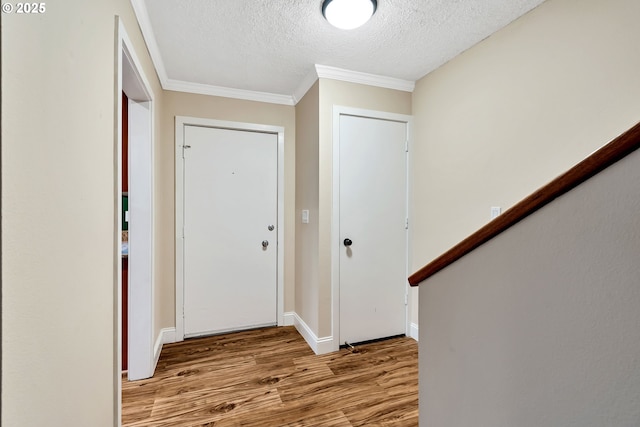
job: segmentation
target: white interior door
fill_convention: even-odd
[[[185,125],[184,177],[184,336],[195,336],[277,324],[277,197],[277,134]]]
[[[340,264],[339,268],[340,344],[351,343],[397,335],[405,334],[406,314],[405,294],[406,290],[407,238],[407,155],[406,151],[407,123],[346,115],[339,115],[339,192]]]

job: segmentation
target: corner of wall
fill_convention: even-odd
[[[329,336],[318,338],[308,325],[295,313],[293,313],[294,319],[294,326],[302,336],[316,355],[325,354],[334,351],[333,346],[333,337]]]

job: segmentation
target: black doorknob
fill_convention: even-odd
[[[348,238],[345,238],[343,244],[344,242],[344,246],[348,247],[352,245],[353,241]]]

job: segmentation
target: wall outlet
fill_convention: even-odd
[[[491,207],[490,213],[491,217],[492,220],[501,214],[501,207]]]

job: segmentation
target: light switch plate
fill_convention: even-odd
[[[302,223],[309,223],[309,210],[302,210]]]

